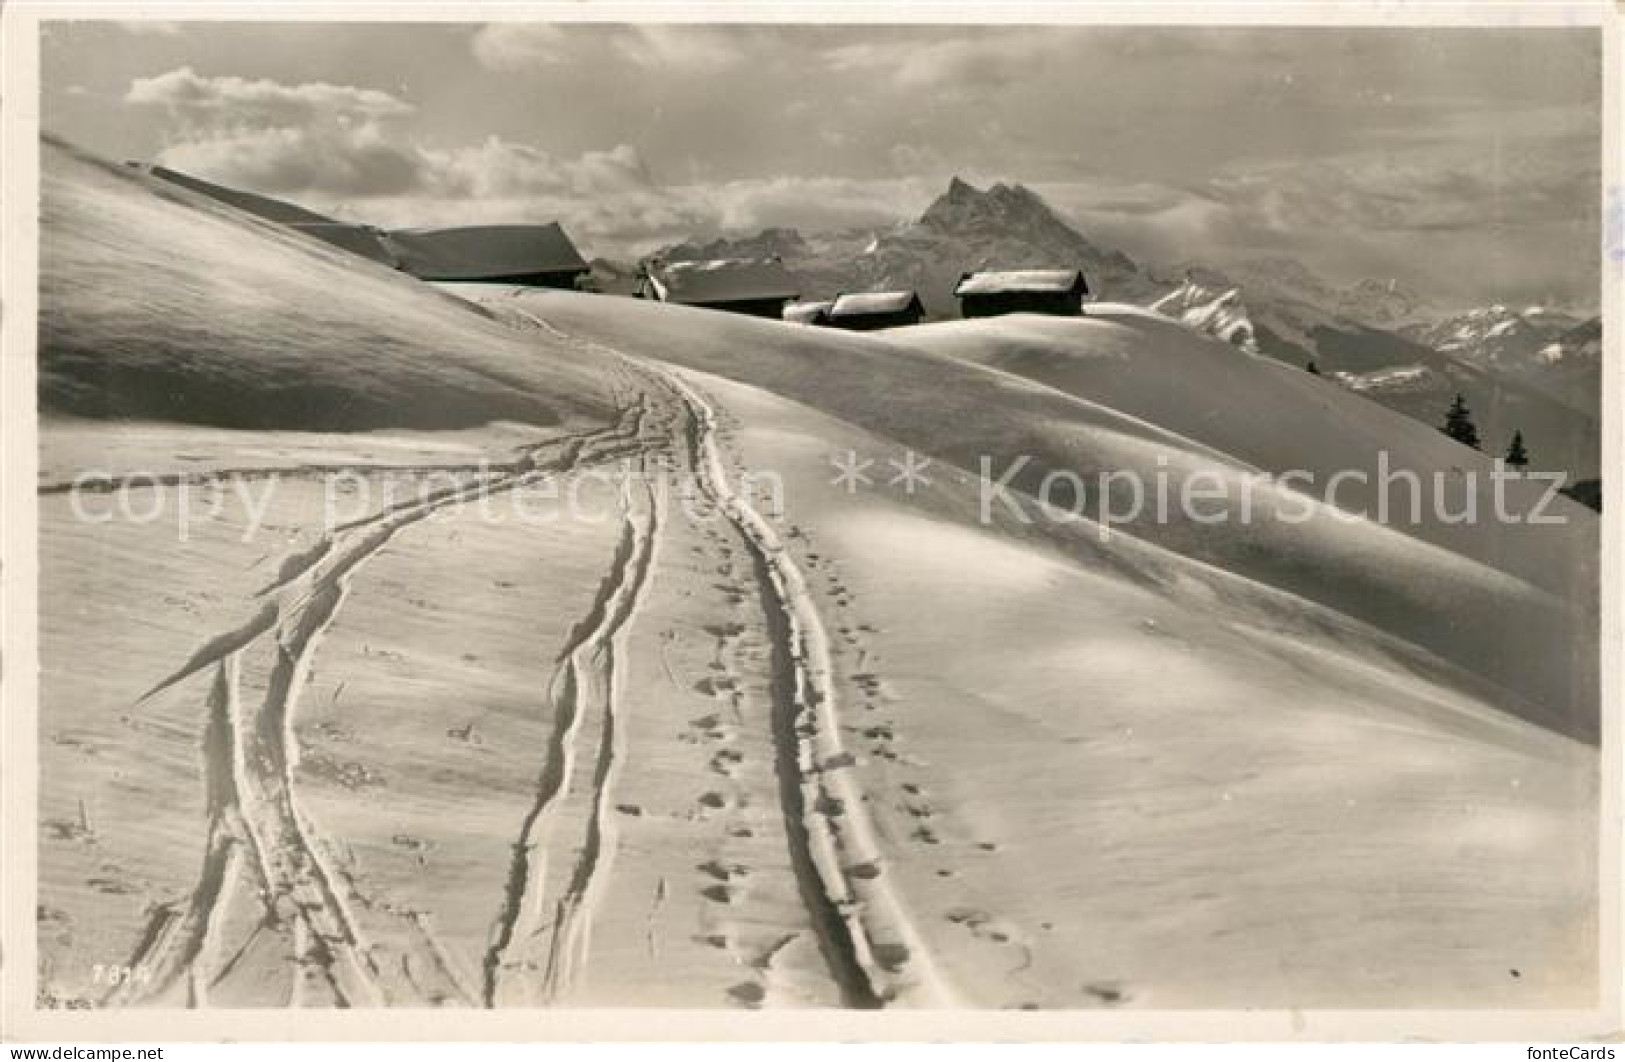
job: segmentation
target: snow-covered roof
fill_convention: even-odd
[[[386,238],[402,269],[421,279],[450,281],[506,278],[549,273],[582,273],[590,268],[558,223],[468,226],[449,228],[392,230]]]
[[[964,277],[955,288],[955,296],[1020,292],[1043,293],[1064,293],[1076,290],[1083,294],[1088,292],[1087,282],[1081,270],[1026,269],[1020,270],[975,272]]]
[[[816,300],[812,301],[790,303],[785,306],[783,312],[783,320],[799,323],[815,323],[827,317],[834,302],[827,300]]]
[[[648,276],[657,296],[663,301],[684,304],[708,304],[778,299],[793,300],[800,294],[794,281],[777,258],[740,258],[703,261],[653,262],[648,265]]]
[[[830,310],[830,317],[845,317],[878,314],[889,314],[905,312],[920,305],[917,294],[911,290],[853,293],[843,293],[837,296]]]
[[[353,253],[402,270],[421,279],[453,281],[509,278],[546,273],[585,273],[590,267],[558,223],[491,225],[442,228],[412,228],[386,232],[369,226],[348,224],[281,200],[218,185],[165,167],[133,165],[151,175],[271,221],[284,224]]]

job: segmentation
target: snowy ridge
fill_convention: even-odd
[[[1238,288],[1216,289],[1205,286],[1188,276],[1180,287],[1152,304],[1151,309],[1180,321],[1197,332],[1211,336],[1252,353],[1258,353],[1255,330]]]
[[[1541,359],[1541,353],[1562,336],[1582,323],[1580,318],[1553,308],[1532,306],[1520,311],[1503,304],[1494,304],[1449,316],[1428,324],[1411,326],[1405,330],[1406,334],[1436,350],[1448,353],[1480,368],[1522,371]]]

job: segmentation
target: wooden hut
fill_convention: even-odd
[[[829,324],[834,327],[851,330],[864,331],[918,324],[924,315],[924,306],[916,292],[909,290],[855,293],[843,293],[837,296],[829,312]]]
[[[640,297],[678,304],[783,320],[785,307],[798,297],[797,285],[777,257],[682,261],[651,260],[645,264],[639,292]]]
[[[396,256],[402,270],[422,280],[499,283],[572,289],[591,269],[560,225],[556,224],[517,224],[390,230],[385,241]]]
[[[971,272],[963,274],[954,292],[960,303],[962,317],[974,318],[1024,312],[1064,316],[1081,316],[1084,302],[1091,294],[1082,270],[1028,269],[1024,270]]]
[[[488,282],[572,289],[591,269],[559,223],[511,224],[384,230],[373,226],[343,222],[290,203],[253,193],[222,186],[168,168],[128,163],[151,176],[281,225],[346,251],[405,272],[422,280]]]

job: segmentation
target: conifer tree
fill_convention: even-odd
[[[1445,434],[1458,442],[1476,449],[1481,446],[1478,432],[1462,394],[1457,393],[1446,416],[1445,424],[1440,430]]]
[[[1508,466],[1521,469],[1527,466],[1529,462],[1529,456],[1525,446],[1521,430],[1515,430],[1503,462]]]

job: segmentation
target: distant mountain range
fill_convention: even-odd
[[[830,298],[838,292],[906,288],[919,292],[929,317],[942,318],[958,315],[952,292],[963,272],[987,268],[1031,268],[1062,264],[1083,269],[1096,290],[1111,298],[1145,300],[1158,295],[1160,286],[1123,252],[1099,247],[1067,224],[1039,195],[1019,185],[997,184],[983,192],[956,177],[918,219],[884,230],[850,230],[808,234],[776,227],[748,236],[684,242],[661,250],[661,256],[675,260],[778,255],[792,274],[802,281],[804,298]]]
[[[1537,467],[1562,468],[1577,476],[1596,473],[1600,324],[1557,310],[1511,315],[1502,307],[1452,314],[1428,296],[1398,281],[1366,280],[1338,287],[1291,258],[1265,257],[1220,263],[1188,262],[1162,275],[1116,249],[1100,246],[1075,229],[1037,194],[1018,184],[995,184],[983,191],[956,177],[917,219],[887,229],[807,233],[775,227],[749,235],[685,241],[658,252],[671,259],[778,256],[802,285],[802,298],[828,298],[842,291],[911,288],[919,292],[931,318],[956,316],[952,291],[962,272],[985,268],[1081,267],[1099,299],[1145,304],[1246,350],[1302,368],[1313,362],[1322,373],[1355,391],[1430,424],[1439,422],[1455,393],[1465,394],[1489,451],[1501,451],[1516,428],[1523,431]],[[610,291],[627,270],[622,267],[604,273]]]
[[[1396,280],[1364,279],[1348,287],[1332,284],[1292,258],[1266,256],[1221,263],[1190,262],[1178,268],[1178,273],[1205,272],[1211,275],[1220,270],[1230,281],[1243,287],[1250,296],[1274,303],[1291,303],[1302,309],[1314,308],[1325,320],[1356,323],[1381,328],[1394,328],[1414,322],[1432,319],[1442,311],[1431,298]]]
[[[1566,333],[1585,323],[1583,319],[1563,311],[1536,306],[1518,310],[1502,305],[1493,305],[1410,325],[1401,331],[1431,347],[1485,368],[1520,372],[1545,362],[1540,352]]]
[[[1601,317],[1584,318],[1568,312],[1536,306],[1520,310],[1496,305],[1405,328],[1403,333],[1470,365],[1512,378],[1592,415],[1599,413],[1601,393]]]

